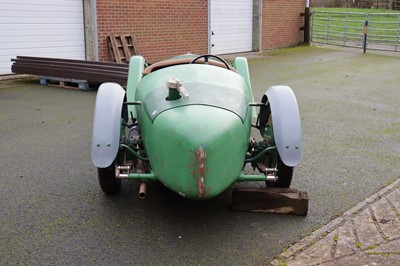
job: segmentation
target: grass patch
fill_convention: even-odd
[[[364,28],[365,22],[367,19],[369,23],[368,30],[368,44],[377,43],[382,44],[395,45],[397,41],[399,12],[394,12],[393,10],[377,9],[338,8],[312,8],[312,23],[313,27],[312,34],[312,40],[316,42],[325,42],[333,44],[339,44],[343,45],[350,44],[355,44],[355,46],[362,46],[364,34]]]
[[[279,264],[279,266],[286,266],[287,265],[286,262],[282,261],[280,261]]]
[[[396,12],[396,10],[380,9],[369,9],[351,8],[312,8],[312,11],[321,11],[338,12],[361,13],[365,14],[370,13],[400,13],[400,12]]]
[[[366,254],[371,255],[378,255],[382,256],[386,258],[389,258],[391,254],[392,255],[400,255],[400,252],[369,252]]]

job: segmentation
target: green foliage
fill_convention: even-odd
[[[287,265],[284,261],[280,261],[279,264],[279,266],[286,266]]]

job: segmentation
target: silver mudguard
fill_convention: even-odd
[[[280,85],[278,86],[273,86],[268,89],[265,94],[268,98],[271,109],[273,131],[274,137],[278,152],[284,164],[291,167],[298,165],[302,158],[302,146],[301,127],[300,116],[296,99],[294,94],[290,87]]]
[[[121,113],[125,94],[125,90],[118,84],[114,83],[103,83],[99,88],[97,94],[94,113],[94,118],[92,136],[91,157],[94,165],[99,168],[105,168],[111,165],[117,155],[119,147],[120,137]]]

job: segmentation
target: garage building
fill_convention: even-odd
[[[1,0],[0,5],[0,74],[11,74],[11,59],[17,56],[32,56],[51,57],[101,61],[112,61],[107,44],[107,36],[111,34],[133,34],[138,52],[145,57],[148,62],[154,62],[175,55],[190,52],[200,54],[206,53],[223,54],[266,50],[294,46],[302,42],[303,32],[298,29],[303,26],[303,19],[299,14],[304,11],[305,0],[192,0],[180,1],[158,0],[137,1],[127,0]]]

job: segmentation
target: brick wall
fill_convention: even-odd
[[[139,1],[129,0],[97,0],[97,14],[99,57],[99,61],[111,61],[106,41],[107,35],[114,34],[126,34],[130,33],[135,36],[139,53],[145,57],[148,62],[155,62],[166,58],[172,56],[189,52],[202,54],[207,52],[208,44],[207,30],[208,10],[207,0],[188,0],[182,1],[160,0],[143,0]]]
[[[151,63],[173,56],[189,52],[200,54],[207,53],[208,49],[208,0],[187,0],[183,1],[159,0],[144,0],[140,1],[128,0],[97,0],[97,16],[99,61],[111,61],[106,40],[108,34],[126,34],[130,33],[134,35],[139,53],[145,57],[147,61]],[[262,50],[294,46],[302,41],[303,32],[299,30],[303,23],[303,18],[298,15],[304,11],[305,0],[263,0]]]
[[[263,0],[262,11],[263,15],[262,38],[262,50],[272,49],[295,46],[302,42],[304,34],[303,31],[299,31],[299,28],[303,26],[304,22],[304,17],[300,17],[300,13],[304,12],[306,0]]]

